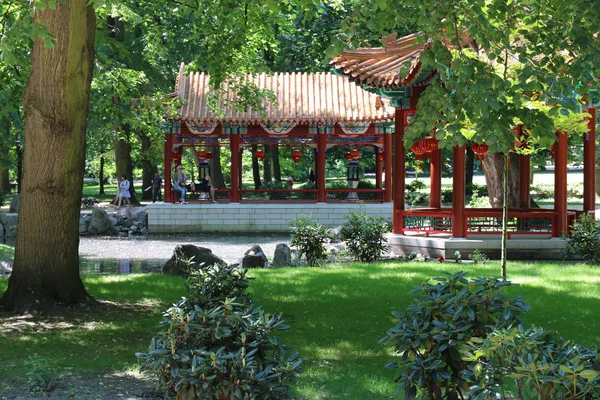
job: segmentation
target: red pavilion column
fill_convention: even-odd
[[[241,178],[240,167],[240,151],[239,153],[240,145],[240,138],[239,134],[235,134],[231,133],[230,136],[231,164],[231,183],[230,198],[230,202],[235,203],[240,203],[240,190],[239,192]]]
[[[567,170],[568,142],[566,132],[557,132],[558,140],[556,144],[555,159],[555,207],[554,205],[556,222],[553,231],[553,237],[559,237],[566,233],[568,228],[567,209]]]
[[[596,136],[595,126],[596,122],[596,111],[595,107],[592,107],[587,110],[590,115],[588,121],[588,131],[584,135],[584,188],[583,211],[595,216],[595,182],[596,178],[595,163],[595,156],[596,146],[595,142]]]
[[[165,162],[164,169],[164,202],[168,203],[173,201],[172,184],[172,172],[171,168],[172,164],[172,158],[171,154],[172,146],[172,134],[167,133],[165,142],[164,147],[164,158]]]
[[[403,234],[403,218],[402,213],[405,208],[405,148],[403,140],[407,120],[408,110],[402,110],[397,108],[395,112],[395,129],[396,135],[394,153],[393,180],[393,191],[394,195],[393,200],[393,233],[398,234]],[[387,165],[388,165],[386,156],[386,180],[391,171],[388,171]]]
[[[326,175],[325,171],[326,167],[326,149],[327,135],[324,133],[317,133],[317,146],[316,169],[316,174],[317,198],[317,202],[325,202],[327,201],[325,189],[326,179]]]
[[[453,152],[453,179],[452,208],[453,212],[452,225],[452,236],[455,238],[464,238],[466,233],[465,228],[466,224],[464,218],[465,199],[466,171],[466,149],[464,145],[462,146],[455,146]]]
[[[441,208],[441,201],[442,165],[442,152],[440,149],[436,149],[436,150],[432,152],[430,163],[430,208]]]
[[[385,177],[384,182],[385,186],[384,201],[387,202],[392,202],[392,175],[393,171],[392,166],[392,136],[391,132],[385,132],[384,135],[384,167]]]
[[[376,165],[375,169],[376,175],[376,180],[375,185],[377,189],[381,189],[382,187],[382,173],[383,161],[379,159],[379,155],[382,150],[378,147],[376,146],[374,147],[375,151],[375,155]],[[385,202],[385,198],[384,196],[384,200]]]

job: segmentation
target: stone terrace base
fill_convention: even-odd
[[[361,205],[356,203],[259,204],[253,203],[191,203],[186,205],[166,203],[156,203],[148,205],[148,228],[150,233],[179,233],[202,232],[289,232],[289,223],[302,214],[307,215],[312,215],[313,219],[329,228],[341,226],[346,220],[345,215],[351,212],[360,212]],[[391,220],[392,212],[392,203],[362,204],[366,214],[372,216],[381,216]]]
[[[459,250],[464,260],[477,249],[492,259],[501,259],[501,235],[482,235],[483,237],[472,236],[467,239],[460,238],[412,236],[393,234],[388,234],[388,241],[396,255],[409,254],[413,252],[429,255],[432,259],[442,256],[446,259],[455,259],[455,251]],[[562,259],[566,243],[563,239],[559,238],[544,237],[527,235],[514,235],[507,241],[509,258],[524,260],[553,260]]]

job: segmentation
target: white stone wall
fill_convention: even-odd
[[[219,204],[205,203],[190,203],[185,205],[166,203],[156,203],[148,205],[148,228],[150,233],[222,232],[289,232],[289,222],[301,215],[312,215],[313,219],[330,228],[337,227],[345,223],[345,215],[353,211],[360,212],[361,204],[351,203],[272,204],[240,203]],[[363,204],[366,215],[379,216],[392,220],[392,203]]]

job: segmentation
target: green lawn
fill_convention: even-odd
[[[296,394],[299,399],[384,399],[393,396],[395,371],[383,367],[393,359],[388,350],[377,343],[391,325],[391,311],[405,309],[412,299],[408,292],[425,279],[440,275],[443,271],[452,272],[463,269],[471,271],[470,276],[497,276],[499,269],[497,261],[482,265],[426,263],[391,263],[355,264],[323,268],[286,268],[270,270],[252,270],[251,296],[268,311],[284,313],[292,329],[281,332],[283,342],[294,345],[304,361],[304,371],[299,377]],[[60,371],[75,371],[86,376],[138,369],[134,353],[146,350],[162,311],[184,294],[183,279],[159,275],[130,275],[126,276],[87,276],[84,283],[91,294],[98,299],[131,304],[136,306],[107,305],[97,312],[78,311],[76,320],[72,321],[48,317],[46,327],[56,323],[56,328],[42,328],[14,319],[3,322],[0,332],[0,380],[24,379],[23,363],[29,354],[35,353],[50,360]],[[564,337],[589,346],[600,346],[600,322],[596,316],[600,305],[600,267],[560,262],[548,263],[510,262],[508,266],[509,279],[521,286],[510,288],[509,296],[524,295],[532,309],[526,316],[526,322],[559,331]],[[0,278],[0,292],[6,288],[7,278]]]

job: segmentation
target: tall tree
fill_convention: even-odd
[[[95,16],[93,9],[86,0],[71,0],[64,3],[60,2],[54,7],[42,7],[46,2],[40,2],[34,12],[34,22],[46,27],[55,39],[48,47],[41,38],[35,39],[31,55],[31,74],[28,79],[23,100],[25,115],[25,135],[27,143],[24,156],[23,187],[16,241],[13,271],[9,279],[8,286],[0,301],[5,309],[21,311],[53,306],[57,303],[72,304],[84,301],[89,297],[79,277],[78,226],[85,157],[85,132],[94,54]]]

